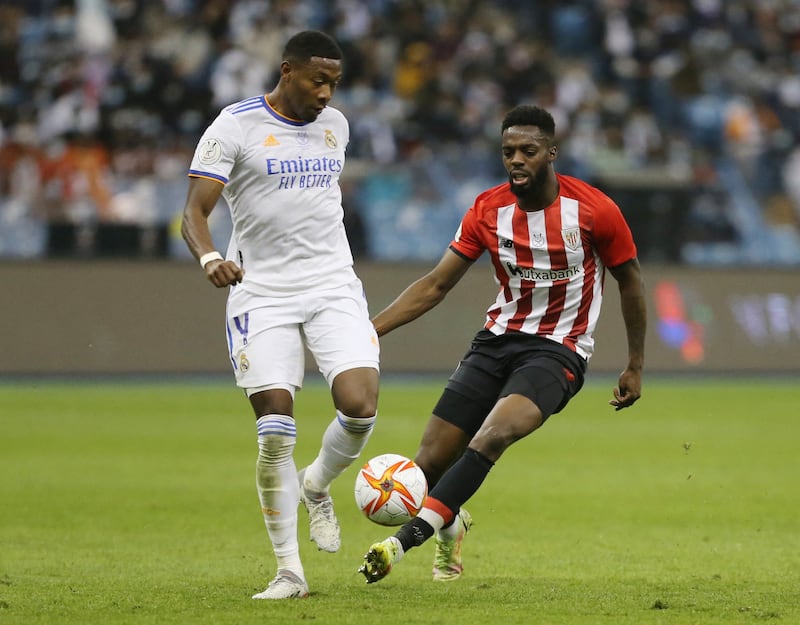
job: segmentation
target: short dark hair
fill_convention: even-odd
[[[343,56],[342,50],[336,41],[330,36],[324,32],[313,30],[307,30],[298,33],[291,37],[286,44],[283,53],[283,60],[288,60],[302,63],[306,62],[312,57],[316,57],[341,60]]]
[[[543,108],[531,105],[519,105],[507,113],[504,118],[502,124],[501,133],[513,126],[536,126],[546,135],[552,140],[555,136],[555,123],[551,114]]]

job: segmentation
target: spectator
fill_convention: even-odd
[[[206,0],[146,3],[123,0],[94,0],[76,5],[66,0],[45,3],[6,2],[0,9],[0,144],[10,144],[18,123],[33,123],[37,132],[32,145],[44,153],[78,135],[95,137],[106,164],[91,193],[99,219],[112,216],[102,195],[116,196],[129,183],[131,156],[147,152],[150,164],[137,175],[158,177],[152,165],[160,153],[184,150],[224,105],[273,81],[270,71],[288,32],[307,26],[327,29],[343,43],[348,72],[337,98],[353,124],[349,160],[386,167],[435,155],[468,154],[470,165],[491,178],[496,146],[491,130],[509,108],[526,101],[551,109],[561,133],[562,165],[579,176],[596,177],[600,152],[621,149],[623,167],[674,174],[679,159],[690,172],[696,162],[735,158],[759,202],[774,194],[796,198],[780,168],[800,131],[800,72],[796,52],[800,34],[800,6],[795,2],[663,0],[643,4],[619,0],[532,3],[521,0],[426,1],[350,0]]]

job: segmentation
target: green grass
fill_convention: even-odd
[[[20,383],[0,386],[0,624],[252,624],[308,621],[327,624],[601,624],[606,625],[800,623],[800,463],[797,439],[800,386],[762,381],[649,381],[637,407],[617,413],[606,404],[612,383],[591,383],[538,433],[510,448],[468,506],[477,522],[465,545],[465,575],[453,585],[430,582],[431,544],[410,552],[387,580],[367,587],[356,571],[365,548],[388,533],[361,517],[352,500],[353,466],[332,489],[343,530],[343,549],[336,555],[317,552],[308,540],[305,512],[300,512],[302,555],[312,593],[306,601],[254,602],[249,595],[263,588],[275,571],[254,489],[255,427],[245,399],[227,383]],[[379,423],[364,457],[392,450],[412,456],[442,380],[431,384],[386,382],[382,389]],[[331,414],[327,389],[313,384],[298,396],[298,466],[310,461]]]

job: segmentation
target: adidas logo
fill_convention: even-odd
[[[280,145],[280,142],[274,137],[275,136],[271,134],[264,140],[263,145],[266,146],[276,146]]]

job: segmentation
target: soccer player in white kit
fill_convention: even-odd
[[[256,482],[264,519],[277,562],[277,574],[264,591],[254,595],[254,599],[282,599],[308,596],[308,586],[300,559],[297,534],[297,505],[302,500],[309,514],[310,536],[320,550],[336,552],[340,545],[339,529],[329,494],[330,483],[358,458],[373,428],[376,416],[379,381],[379,345],[345,234],[339,180],[344,164],[350,129],[342,113],[327,106],[342,76],[342,51],[332,37],[317,31],[301,31],[287,42],[281,62],[279,83],[271,92],[227,106],[204,132],[192,159],[187,199],[183,214],[182,235],[215,287],[230,287],[226,311],[228,347],[237,385],[245,389],[257,419],[258,447]],[[295,391],[301,387],[304,373],[304,345],[308,348],[331,389],[336,415],[325,432],[317,459],[298,473],[293,457],[296,435],[293,407]],[[215,250],[207,220],[221,195],[231,211],[233,230],[225,257]]]

